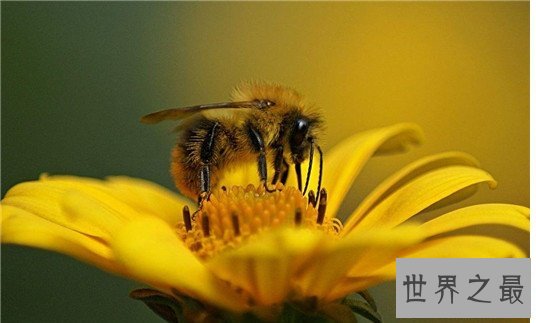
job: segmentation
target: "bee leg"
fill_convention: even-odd
[[[321,146],[316,145],[319,155],[319,173],[317,190],[315,206],[316,206],[316,203],[318,203],[320,199],[322,185],[323,165],[323,153],[320,147]]]
[[[287,161],[283,158],[283,170],[281,176],[281,180],[280,180],[282,184],[286,184],[288,177],[290,166]]]
[[[309,162],[306,180],[305,185],[305,187],[302,194],[304,195],[306,194],[310,178],[313,163],[314,153],[314,145],[313,141],[310,141],[310,151]]]
[[[279,146],[276,150],[276,152],[273,164],[274,170],[274,175],[272,181],[272,185],[274,185],[278,182],[280,174],[281,174],[281,169],[283,165],[283,159],[284,161],[283,154],[283,146]]]
[[[199,208],[201,208],[204,201],[208,201],[210,196],[210,166],[208,165],[203,165],[203,166],[200,172],[200,184],[201,190],[198,197],[198,204]]]
[[[199,178],[200,182],[199,207],[200,209],[204,201],[208,201],[210,197],[210,167],[212,163],[214,150],[214,143],[218,128],[219,128],[219,123],[215,122],[207,134],[202,143],[201,148],[200,156],[203,164],[201,169]]]
[[[258,172],[262,183],[263,183],[264,187],[267,192],[273,192],[276,190],[268,188],[267,177],[267,168],[266,155],[264,143],[262,137],[252,126],[248,124],[247,127],[248,134],[250,138],[253,147],[255,151],[259,154],[257,159],[258,165]]]
[[[264,151],[263,151],[259,153],[258,161],[258,165],[259,173],[261,178],[261,182],[262,182],[266,191],[271,193],[277,191],[268,187],[267,178],[267,176],[266,157]]]
[[[298,187],[298,189],[301,193],[302,187],[302,183],[301,168],[301,164],[299,163],[295,163],[295,169],[297,181]]]

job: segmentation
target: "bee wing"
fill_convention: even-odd
[[[154,124],[166,120],[178,120],[187,118],[201,111],[214,109],[237,108],[266,108],[274,105],[273,102],[264,100],[254,100],[256,101],[234,102],[226,102],[209,104],[178,108],[167,109],[151,113],[146,115],[141,118],[141,122],[147,124]]]

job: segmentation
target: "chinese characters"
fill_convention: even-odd
[[[499,287],[500,295],[498,299],[502,302],[508,301],[512,304],[518,302],[523,304],[521,299],[523,288],[521,284],[521,275],[502,275],[502,283]],[[402,286],[406,286],[406,303],[413,302],[426,302],[426,298],[423,297],[423,287],[428,283],[424,279],[424,274],[413,274],[409,275],[405,275],[405,279]],[[456,289],[456,275],[437,275],[437,284],[438,288],[434,293],[439,295],[438,304],[442,303],[445,293],[448,293],[450,297],[450,304],[454,304],[455,294],[461,294]],[[476,297],[482,292],[490,282],[490,278],[481,278],[479,274],[474,274],[475,278],[468,279],[467,284],[479,283],[480,285],[473,294],[469,295],[466,299],[473,302],[486,303],[492,303],[492,300],[483,300]]]
[[[396,318],[527,318],[531,316],[531,285],[530,258],[398,258],[396,262]]]

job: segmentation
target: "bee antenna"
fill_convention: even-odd
[[[316,208],[316,204],[319,202],[320,198],[320,192],[322,185],[323,165],[323,154],[321,149],[319,145],[315,145],[319,153],[319,174],[318,181],[317,192],[315,202],[315,206]]]
[[[310,140],[310,147],[309,158],[309,162],[306,180],[305,187],[303,191],[303,195],[305,195],[306,194],[309,182],[312,169],[313,162],[314,158],[314,144],[313,140]]]

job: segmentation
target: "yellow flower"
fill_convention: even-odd
[[[458,200],[471,193],[476,184],[486,183],[493,188],[496,184],[491,175],[480,169],[473,157],[457,152],[447,152],[423,158],[406,166],[384,181],[360,203],[343,226],[336,218],[339,207],[350,186],[367,161],[376,154],[401,150],[421,139],[420,129],[410,124],[400,124],[357,134],[345,140],[325,155],[324,184],[330,199],[320,201],[321,206],[315,208],[290,184],[275,193],[266,193],[260,188],[238,186],[216,191],[200,212],[192,219],[181,211],[185,205],[195,211],[195,203],[153,183],[126,177],[113,177],[103,180],[66,176],[44,176],[37,181],[25,182],[11,188],[2,201],[2,242],[32,246],[61,252],[111,272],[143,282],[169,295],[184,295],[209,306],[236,313],[251,311],[262,312],[284,302],[307,303],[314,299],[314,308],[320,310],[350,294],[395,277],[395,258],[403,257],[524,257],[524,252],[510,242],[496,238],[473,235],[445,235],[459,229],[480,224],[499,224],[529,231],[529,209],[521,206],[502,204],[484,204],[462,208],[418,225],[403,224],[411,217],[425,210]],[[235,185],[259,182],[256,173],[248,169],[233,172],[224,181]]]

